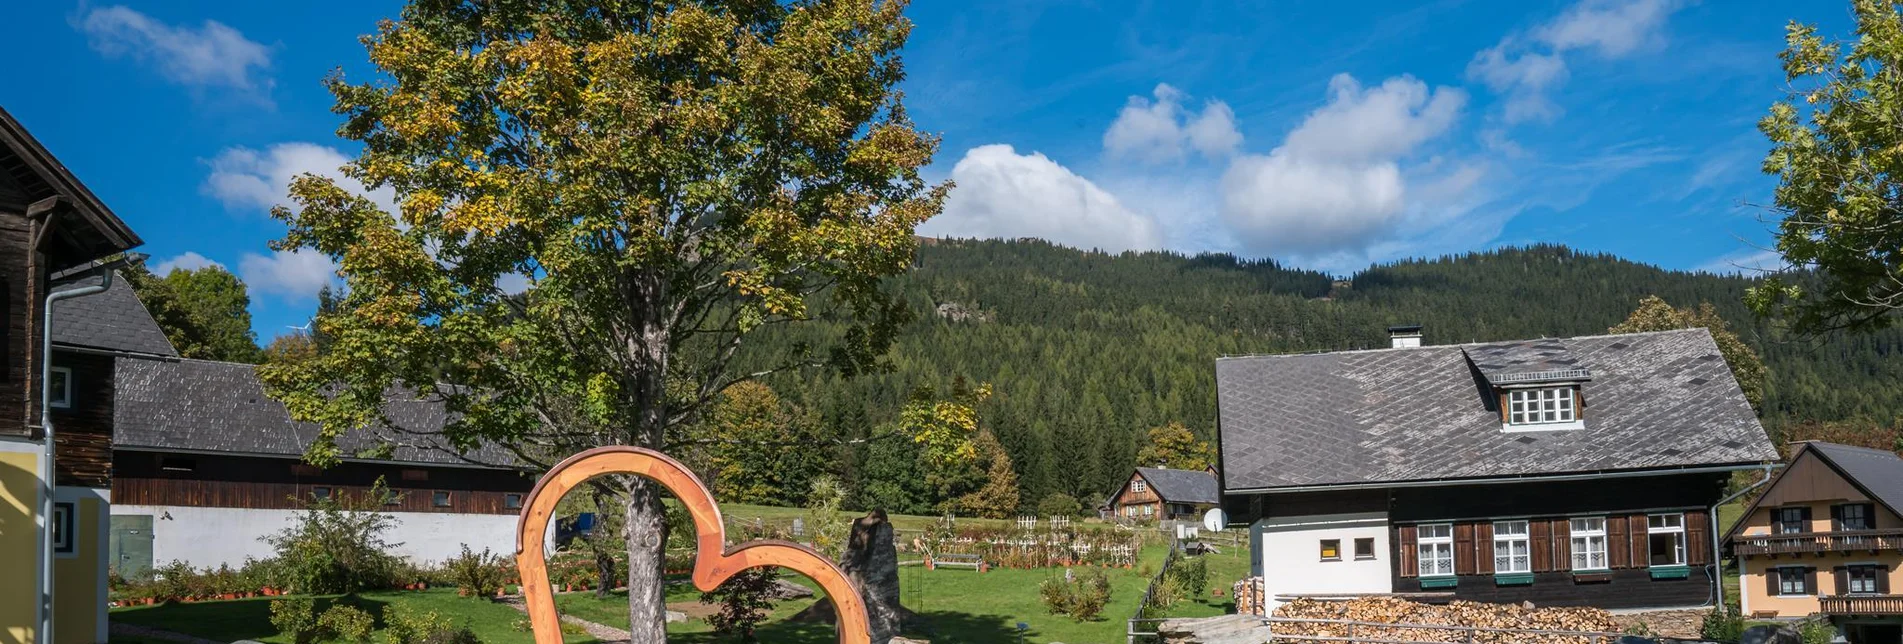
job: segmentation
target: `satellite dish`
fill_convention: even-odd
[[[1228,518],[1225,512],[1220,508],[1212,508],[1204,514],[1202,525],[1204,529],[1213,532],[1220,532],[1227,526]]]

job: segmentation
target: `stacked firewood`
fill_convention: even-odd
[[[1235,599],[1238,614],[1262,616],[1266,614],[1265,605],[1264,581],[1262,577],[1247,577],[1236,582],[1232,587],[1232,595]]]
[[[1275,635],[1347,638],[1409,642],[1457,642],[1555,644],[1589,644],[1606,640],[1581,634],[1618,632],[1618,626],[1607,611],[1589,608],[1529,608],[1518,605],[1454,601],[1444,605],[1431,605],[1390,597],[1371,597],[1348,600],[1297,599],[1276,609],[1275,618],[1338,620],[1330,622],[1299,623],[1279,622],[1272,625]],[[1445,629],[1384,626],[1380,624],[1460,627]],[[1304,640],[1276,638],[1277,643]],[[1512,629],[1508,630],[1471,630],[1467,629]]]

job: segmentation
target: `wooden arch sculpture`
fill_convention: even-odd
[[[836,607],[840,644],[870,644],[869,620],[862,599],[839,568],[810,548],[796,543],[774,540],[754,541],[727,548],[723,519],[710,491],[690,470],[674,459],[653,450],[627,446],[609,446],[587,450],[562,461],[544,475],[531,492],[519,519],[516,563],[536,644],[561,644],[563,638],[546,566],[546,531],[558,503],[566,493],[592,477],[607,474],[633,474],[659,482],[685,505],[693,521],[698,544],[692,578],[697,588],[710,591],[737,572],[753,567],[778,566],[794,569],[819,583]]]

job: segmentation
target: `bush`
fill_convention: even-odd
[[[1076,498],[1061,492],[1054,492],[1040,499],[1036,506],[1036,510],[1039,515],[1046,517],[1060,516],[1075,517],[1082,513],[1082,506]]]
[[[1836,636],[1836,629],[1828,621],[1818,620],[1806,621],[1799,629],[1799,633],[1804,644],[1829,644]]]
[[[394,604],[388,604],[383,609],[384,639],[385,644],[478,644],[478,640],[470,630],[455,626],[446,618],[434,612],[419,612]]]
[[[279,583],[297,592],[309,594],[337,594],[390,587],[400,560],[386,552],[390,546],[381,537],[394,524],[391,517],[376,510],[391,493],[380,478],[367,493],[353,497],[337,493],[329,498],[312,500],[304,511],[297,515],[293,526],[264,539],[277,550]]]
[[[706,618],[715,631],[749,642],[755,641],[755,631],[758,625],[764,621],[774,604],[767,593],[773,587],[778,575],[775,567],[745,569],[735,574],[712,591],[703,593],[701,602],[718,605],[720,610]]]
[[[1081,575],[1067,570],[1064,576],[1051,578],[1042,583],[1039,588],[1040,599],[1051,614],[1065,614],[1080,622],[1098,619],[1109,600],[1110,586],[1107,576],[1100,570],[1095,568],[1086,568]]]
[[[324,639],[339,639],[357,644],[368,644],[371,640],[371,635],[374,628],[374,619],[369,613],[349,605],[339,604],[328,608],[317,620],[318,628]]]
[[[1701,625],[1701,637],[1708,640],[1721,641],[1735,641],[1739,640],[1744,629],[1744,622],[1741,616],[1727,607],[1716,607],[1706,614]]]
[[[1186,597],[1198,597],[1206,593],[1208,581],[1208,572],[1207,561],[1202,557],[1184,557],[1176,561],[1167,572],[1176,580],[1177,585]]]
[[[459,555],[445,562],[445,567],[451,582],[457,586],[459,595],[483,598],[495,596],[504,585],[505,575],[501,557],[493,554],[486,548],[479,553],[473,552],[467,544],[463,544]]]
[[[298,597],[270,601],[270,622],[281,634],[289,637],[294,644],[311,644],[321,639],[321,628],[315,613],[315,601],[308,597]]]

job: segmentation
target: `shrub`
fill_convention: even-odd
[[[1036,510],[1038,514],[1046,517],[1059,516],[1066,516],[1075,517],[1082,513],[1082,506],[1076,498],[1061,492],[1054,492],[1045,496],[1037,503]]]
[[[1739,640],[1744,629],[1744,622],[1741,616],[1727,607],[1716,607],[1706,614],[1701,625],[1701,637],[1708,640],[1721,641],[1735,641]]]
[[[371,635],[374,628],[374,619],[369,613],[349,605],[337,604],[326,610],[317,620],[319,631],[329,639],[339,639],[357,644],[368,644],[371,640]]]
[[[1818,620],[1804,622],[1798,631],[1804,644],[1829,644],[1836,636],[1836,629],[1828,621]]]
[[[494,597],[504,584],[505,576],[501,557],[493,554],[486,548],[479,553],[472,551],[467,544],[463,544],[461,553],[445,562],[445,567],[451,582],[457,586],[460,596]]]
[[[713,590],[702,594],[702,602],[719,606],[718,611],[706,618],[715,631],[749,642],[755,641],[755,631],[758,625],[765,620],[774,603],[766,593],[772,588],[777,577],[777,568],[749,568],[735,574]]]
[[[467,629],[459,628],[442,616],[434,612],[419,612],[394,603],[383,608],[384,638],[385,644],[457,644],[477,641]],[[468,639],[458,639],[467,634]]]
[[[312,500],[296,517],[294,525],[277,534],[265,538],[277,551],[279,583],[297,592],[311,594],[334,594],[389,587],[399,560],[387,552],[390,546],[381,537],[394,524],[391,517],[376,510],[391,493],[380,478],[367,493],[355,496],[336,494],[329,498]]]
[[[294,644],[310,644],[321,639],[321,628],[315,613],[314,600],[308,597],[298,597],[270,601],[270,622],[281,634],[289,637]]]
[[[1050,613],[1067,615],[1080,622],[1098,619],[1109,600],[1110,588],[1108,578],[1100,569],[1086,567],[1080,575],[1068,570],[1064,576],[1051,577],[1039,586],[1040,599]]]
[[[183,561],[175,560],[154,571],[153,589],[157,597],[171,599],[198,598],[197,589],[202,585],[197,578],[197,573]]]
[[[1174,577],[1178,586],[1187,597],[1199,597],[1207,590],[1208,576],[1207,560],[1202,557],[1185,557],[1177,561],[1169,570],[1170,575]]]

